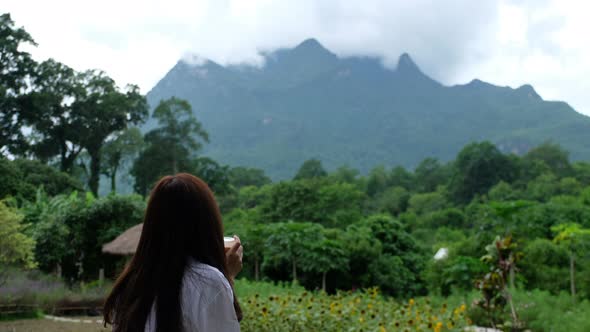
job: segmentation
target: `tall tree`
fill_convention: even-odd
[[[82,92],[78,85],[75,70],[50,58],[36,66],[36,74],[31,81],[32,89],[25,98],[21,98],[22,116],[25,123],[32,128],[33,132],[29,138],[32,153],[42,161],[46,162],[57,156],[61,172],[71,172],[76,159],[83,149],[82,143],[83,129],[79,124],[78,114],[72,109],[73,102],[80,98]]]
[[[90,70],[79,74],[79,83],[83,93],[82,97],[72,104],[73,110],[77,115],[76,127],[80,128],[83,134],[82,145],[88,153],[90,158],[90,167],[89,188],[97,196],[102,159],[101,150],[107,140],[112,134],[125,129],[129,126],[141,123],[148,114],[148,106],[145,97],[141,95],[137,86],[128,85],[124,91],[120,91],[113,80],[103,72],[95,70]]]
[[[116,193],[116,181],[117,173],[121,165],[135,157],[139,152],[143,145],[143,137],[138,127],[133,127],[122,131],[113,139],[109,141],[103,146],[102,151],[103,159],[105,162],[102,173],[111,179],[111,192]]]
[[[28,52],[22,51],[22,46],[29,45],[36,46],[36,44],[28,32],[21,27],[17,27],[9,14],[0,14],[0,154],[4,154],[8,152],[14,153],[18,153],[22,152],[25,141],[21,126],[20,109],[18,99],[22,97],[28,84],[28,80],[34,71],[35,63]]]
[[[186,171],[191,172],[194,168],[194,159],[197,155],[197,151],[202,147],[202,142],[208,142],[208,135],[194,115],[191,106],[187,101],[173,97],[166,100],[161,101],[151,116],[158,122],[158,127],[146,133],[144,139],[147,144],[146,149],[142,151],[134,163],[131,172],[135,179],[135,190],[139,193],[145,195],[153,183],[161,176]]]

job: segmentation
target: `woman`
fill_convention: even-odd
[[[162,178],[152,190],[145,215],[141,237],[135,255],[116,282],[105,303],[104,310],[105,325],[112,324],[115,332],[148,331],[153,332],[190,331],[238,331],[242,313],[233,291],[233,280],[242,267],[242,248],[238,237],[233,245],[226,253],[224,249],[223,230],[220,212],[212,192],[202,180],[189,174],[178,174]]]

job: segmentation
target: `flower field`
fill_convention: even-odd
[[[333,295],[327,295],[323,293],[297,292],[292,293],[288,292],[280,295],[269,295],[253,294],[241,299],[245,315],[242,325],[242,331],[377,331],[381,332],[390,331],[459,331],[470,325],[470,321],[465,314],[466,308],[465,304],[452,308],[445,303],[436,306],[432,304],[428,298],[412,299],[404,303],[399,303],[382,297],[376,287],[364,291],[340,293]]]

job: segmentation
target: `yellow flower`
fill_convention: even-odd
[[[409,301],[409,305],[412,306],[415,304],[415,301],[412,297]]]
[[[463,312],[466,310],[466,305],[464,304],[463,303],[460,307],[460,311]]]
[[[434,332],[440,332],[443,326],[442,322],[438,322],[435,326],[434,328]]]
[[[372,309],[373,306],[370,302],[368,305],[367,303],[367,308],[370,309]]]
[[[381,324],[379,331],[382,332],[386,332],[386,330],[384,326],[382,325]]]

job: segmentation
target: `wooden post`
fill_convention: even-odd
[[[99,271],[99,284],[102,286],[104,283],[104,268],[100,268]]]

